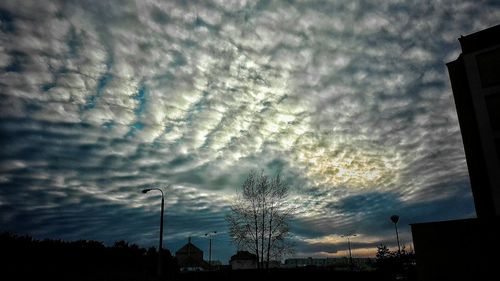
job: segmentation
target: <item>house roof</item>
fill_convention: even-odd
[[[186,254],[190,253],[191,254],[198,253],[202,253],[204,252],[190,242],[189,242],[186,244],[177,251],[176,254]]]
[[[231,261],[238,260],[257,260],[257,256],[256,255],[251,253],[247,251],[238,251],[235,255],[231,256]]]

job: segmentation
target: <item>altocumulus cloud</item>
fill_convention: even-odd
[[[407,223],[474,216],[461,138],[445,65],[459,54],[457,37],[500,23],[500,6],[493,1],[214,1],[5,1],[0,4],[0,186],[0,217],[2,229],[62,239],[96,239],[110,243],[121,238],[147,246],[156,244],[159,200],[156,196],[140,194],[140,188],[167,186],[165,245],[175,251],[189,235],[200,243],[204,232],[218,229],[216,258],[227,260],[232,252],[223,219],[238,187],[250,169],[262,169],[270,173],[280,171],[293,188],[291,203],[297,207],[292,226],[298,255],[345,255],[342,233],[357,232],[360,240],[354,243],[354,254],[369,255],[380,242],[395,246],[389,216],[395,212],[402,216],[402,239],[410,243]]]

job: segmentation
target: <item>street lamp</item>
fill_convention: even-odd
[[[163,226],[164,200],[164,194],[162,190],[158,188],[150,188],[146,189],[143,189],[142,192],[144,194],[152,190],[157,190],[161,192],[161,209],[160,228],[159,246],[158,259],[158,276],[162,276],[162,254],[163,234]]]
[[[218,232],[216,231],[212,231],[205,233],[206,238],[208,235],[209,239],[209,269],[211,269],[211,257],[212,241],[212,236],[216,234]]]
[[[350,241],[350,237],[354,237],[358,235],[356,234],[350,234],[348,235],[343,235],[340,237],[346,237],[348,242],[349,258],[349,265],[352,271],[352,257]]]
[[[390,218],[393,223],[394,223],[395,227],[396,234],[398,247],[398,254],[402,253],[401,252],[400,244],[399,239],[398,231],[397,226],[397,224],[399,220],[399,216],[397,215],[392,215]]]

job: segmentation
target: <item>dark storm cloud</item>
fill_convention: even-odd
[[[221,1],[3,1],[0,5],[0,188],[1,223],[16,231],[51,237],[94,239],[108,241],[123,239],[155,246],[158,205],[158,196],[140,194],[141,187],[164,187],[167,193],[166,244],[174,250],[189,237],[217,228],[224,261],[232,254],[223,219],[239,185],[252,168],[271,174],[279,172],[292,188],[290,202],[297,208],[292,227],[301,254],[341,253],[343,240],[337,236],[355,231],[364,239],[353,244],[355,248],[371,248],[379,242],[391,243],[392,226],[387,216],[400,213],[402,226],[414,222],[474,216],[462,143],[445,65],[459,54],[458,37],[498,23],[500,6],[493,1]],[[402,229],[403,240],[409,241],[408,228]]]
[[[342,213],[367,213],[373,212],[374,209],[378,211],[384,209],[395,208],[393,207],[401,204],[398,194],[392,193],[368,192],[366,193],[349,196],[340,200],[340,202],[336,203],[329,203],[326,207],[337,210]]]

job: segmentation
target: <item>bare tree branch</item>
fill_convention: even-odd
[[[279,174],[272,178],[270,178],[262,172],[251,171],[241,187],[241,192],[238,196],[236,201],[231,207],[231,212],[225,217],[229,225],[229,232],[234,244],[241,250],[247,250],[255,254],[258,260],[258,268],[268,268],[270,259],[278,259],[284,254],[291,253],[293,245],[287,241],[289,237],[289,227],[288,222],[294,209],[288,204],[287,199],[289,191],[289,187],[281,179]]]

